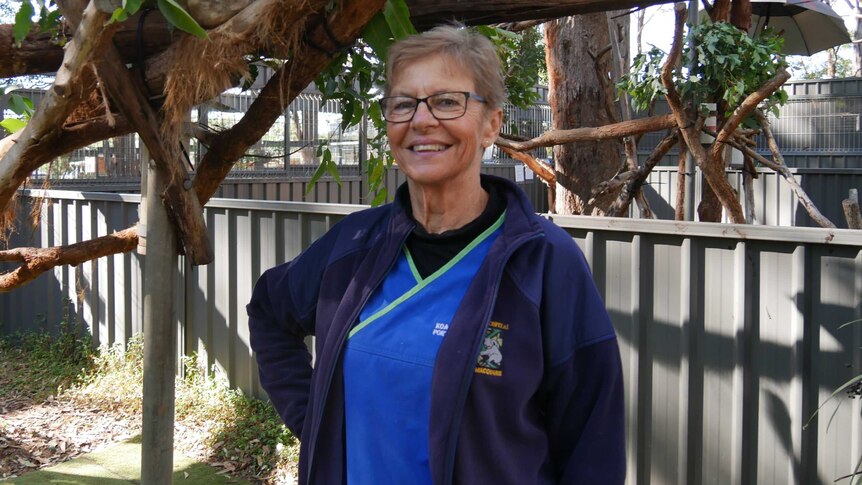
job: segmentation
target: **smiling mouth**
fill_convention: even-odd
[[[442,151],[447,149],[448,147],[447,145],[437,144],[425,144],[421,145],[416,145],[410,148],[413,151],[418,153],[431,152],[437,152]]]

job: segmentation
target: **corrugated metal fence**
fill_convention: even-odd
[[[839,407],[830,402],[805,430],[803,425],[830,392],[861,370],[862,326],[837,327],[862,315],[862,231],[724,225],[556,216],[552,220],[569,231],[586,254],[619,334],[626,379],[630,484],[827,483],[851,471],[862,450],[860,403],[841,396]],[[206,218],[217,257],[210,266],[183,269],[178,291],[179,347],[187,353],[194,351],[242,390],[262,397],[250,348],[244,307],[256,278],[265,268],[290,259],[356,206],[218,199],[206,206]],[[4,333],[28,329],[54,329],[65,309],[101,343],[119,342],[141,329],[141,257],[129,253],[52,271],[23,289],[0,295],[0,322]],[[125,227],[136,221],[136,196],[51,192],[42,209],[42,224],[14,235],[14,246],[70,243]],[[22,199],[21,214],[27,214],[27,198]]]
[[[810,217],[804,208],[800,206],[797,198],[786,181],[772,170],[760,169],[757,177],[752,183],[754,198],[754,224],[761,225],[819,227]],[[790,171],[820,211],[840,228],[846,228],[847,224],[843,211],[842,200],[847,198],[849,189],[854,187],[862,192],[862,169],[821,169],[792,168]],[[643,189],[658,219],[673,220],[677,183],[679,175],[676,168],[666,167],[656,167],[651,173]],[[743,194],[743,173],[738,170],[729,170],[726,176],[731,185],[739,194]],[[695,201],[700,201],[703,182],[702,175],[695,178]],[[637,210],[630,210],[631,217],[638,217]],[[740,195],[739,199],[745,208],[744,196]]]

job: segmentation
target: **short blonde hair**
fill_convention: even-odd
[[[488,109],[501,108],[506,99],[505,89],[499,57],[493,44],[485,36],[458,25],[446,25],[436,27],[425,32],[397,41],[389,49],[386,70],[387,83],[385,89],[386,95],[389,95],[391,84],[404,66],[416,61],[437,54],[451,59],[463,69],[469,72],[475,84],[476,94],[485,98]]]

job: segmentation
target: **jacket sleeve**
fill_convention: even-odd
[[[285,424],[297,437],[301,436],[309,396],[312,370],[310,353],[305,343],[305,338],[314,334],[315,316],[318,295],[326,264],[330,242],[334,237],[332,230],[325,235],[294,260],[267,270],[257,281],[247,308],[251,347],[255,353],[259,371],[260,382]]]
[[[626,475],[623,384],[617,340],[613,338],[579,348],[570,359],[556,366],[547,374],[546,381],[552,390],[547,409],[551,456],[560,484],[623,484]]]
[[[543,337],[546,355],[542,388],[552,464],[559,484],[623,484],[626,472],[624,391],[622,369],[617,339],[603,301],[593,281],[588,265],[582,254],[567,235],[567,244],[557,244],[549,251],[543,284]]]

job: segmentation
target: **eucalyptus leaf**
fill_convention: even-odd
[[[383,14],[395,40],[403,39],[411,35],[416,34],[416,30],[410,19],[410,13],[405,0],[388,0],[383,10]]]
[[[133,15],[138,12],[142,4],[142,0],[123,0],[123,8],[127,13],[129,15]]]
[[[32,18],[35,12],[33,6],[29,0],[23,0],[19,9],[15,17],[15,23],[13,29],[13,37],[16,44],[20,44],[29,33],[32,26]]]
[[[108,22],[110,24],[117,22],[123,22],[128,19],[128,15],[125,9],[121,8],[118,8],[114,10]]]
[[[386,59],[388,55],[388,49],[392,42],[393,34],[382,12],[378,12],[367,25],[361,36],[381,59]]]
[[[304,195],[308,195],[313,189],[317,181],[324,175],[326,168],[324,163],[321,163],[317,168],[315,172],[309,182]]]
[[[7,132],[11,133],[15,133],[23,129],[27,125],[26,121],[20,119],[14,118],[7,118],[0,121],[0,127],[4,128]]]
[[[12,94],[9,99],[9,109],[19,115],[21,115],[28,119],[32,114],[34,110],[33,102],[28,98],[16,94]]]
[[[169,23],[177,28],[190,34],[203,39],[207,38],[207,33],[175,0],[157,0],[157,5],[161,13],[167,19]]]

